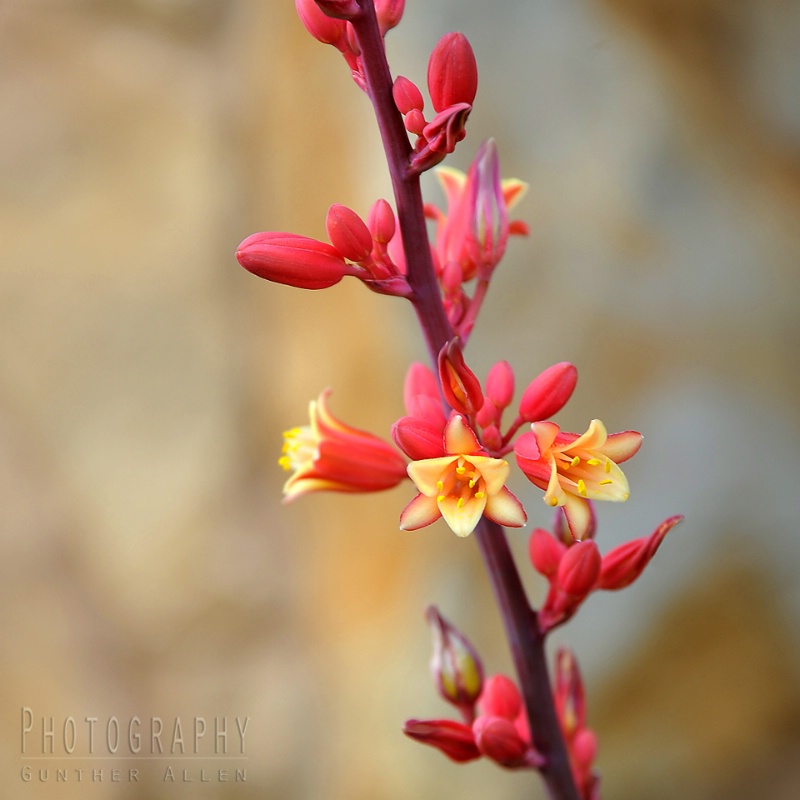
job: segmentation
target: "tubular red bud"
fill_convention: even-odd
[[[471,727],[462,723],[450,720],[421,720],[411,719],[406,722],[403,728],[404,734],[417,741],[437,748],[454,761],[460,763],[467,762],[479,758],[481,754],[476,745]]]
[[[333,45],[341,50],[341,45],[346,41],[346,24],[344,20],[334,19],[323,12],[314,0],[295,0],[296,9],[302,23],[309,33],[320,42]]]
[[[559,564],[557,575],[557,584],[560,589],[576,601],[582,601],[593,589],[599,576],[602,560],[596,544],[593,540],[587,540],[580,542],[576,542],[566,550]]]
[[[334,203],[329,209],[326,218],[326,228],[330,241],[339,253],[345,258],[357,263],[369,260],[373,245],[373,239],[367,226],[357,213],[346,206]]]
[[[472,49],[466,37],[461,33],[454,32],[445,35],[439,40],[430,57],[428,67],[428,87],[434,109],[440,112],[456,104],[465,103],[472,106],[477,90],[478,75],[476,60]]]
[[[536,529],[532,532],[529,542],[529,555],[534,569],[542,575],[551,580],[556,576],[560,562],[568,548],[563,543],[557,540],[549,533],[542,529]]]
[[[442,457],[444,453],[443,436],[443,423],[437,423],[423,417],[410,417],[406,416],[396,421],[392,428],[391,434],[396,445],[412,460],[417,460]]]
[[[468,639],[441,615],[436,607],[430,606],[425,613],[433,634],[433,652],[430,664],[433,680],[441,696],[448,702],[464,710],[471,718],[475,703],[480,695],[483,687],[483,668],[476,651]]]
[[[529,422],[533,422],[548,419],[560,410],[569,399],[575,387],[577,380],[577,368],[569,362],[561,362],[550,367],[544,371],[529,384],[524,393],[520,403],[520,417]]]
[[[656,530],[649,536],[628,542],[610,551],[602,560],[602,566],[598,581],[598,589],[615,590],[624,588],[632,583],[637,579],[654,555],[667,533],[684,518],[680,514],[669,518],[660,524]]]
[[[459,337],[455,337],[446,344],[439,353],[438,359],[439,377],[445,399],[452,408],[459,413],[469,416],[474,414],[482,407],[484,400],[479,380],[471,370],[466,366]]]
[[[333,246],[311,238],[290,233],[274,232],[252,234],[240,244],[236,254],[237,259],[244,268],[258,276],[274,282],[306,289],[322,289],[337,284],[349,271],[347,264]]]
[[[393,85],[393,98],[398,109],[403,116],[413,110],[421,111],[424,109],[424,101],[421,93],[418,87],[409,79],[402,76],[398,76]]]
[[[387,246],[394,236],[396,228],[395,216],[391,207],[387,201],[383,199],[379,199],[373,205],[369,212],[367,224],[373,238],[375,242]]]
[[[405,0],[375,0],[375,8],[381,34],[383,37],[391,29],[397,26],[401,20],[404,12],[405,4]]]
[[[494,364],[487,375],[486,384],[486,394],[493,402],[498,409],[503,409],[510,405],[513,398],[515,383],[515,378],[513,370],[510,364],[506,361],[501,361]]]
[[[473,732],[478,750],[485,756],[504,766],[511,767],[527,765],[527,753],[530,747],[520,736],[514,723],[505,718],[493,716],[480,716],[473,724]]]
[[[586,716],[586,710],[584,688],[582,678],[575,658],[571,651],[566,648],[562,648],[557,652],[556,661],[556,672],[554,697],[557,711],[564,733],[569,739],[579,730],[585,728]]]
[[[481,716],[501,717],[513,722],[519,714],[522,708],[522,698],[518,689],[512,680],[501,674],[496,674],[486,680],[480,702]]]

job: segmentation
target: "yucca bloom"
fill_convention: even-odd
[[[426,526],[443,517],[453,532],[462,537],[468,536],[475,528],[483,515],[500,524],[518,528],[525,524],[526,516],[521,504],[505,485],[510,469],[507,461],[487,456],[479,441],[462,416],[455,414],[449,421],[443,431],[443,456],[412,461],[408,466],[408,473],[420,492],[401,513],[400,526],[402,530],[415,530]],[[395,424],[394,439],[400,444],[415,440],[402,428],[415,426],[416,421],[408,416]]]
[[[326,404],[330,391],[326,389],[316,401],[309,403],[310,424],[293,428],[284,433],[283,453],[278,463],[285,469],[294,472],[283,487],[285,503],[311,491],[371,492],[391,488],[407,477],[405,460],[389,443],[369,433],[348,426],[335,418],[329,411]]]
[[[632,457],[640,448],[642,435],[632,430],[609,435],[601,420],[592,420],[587,431],[580,435],[561,431],[559,426],[552,422],[533,422],[530,431],[520,436],[514,448],[518,464],[529,480],[545,491],[544,500],[551,506],[562,506],[570,529],[575,539],[583,539],[590,525],[591,513],[588,500],[626,501],[629,495],[628,481],[618,464]]]

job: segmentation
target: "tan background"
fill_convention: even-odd
[[[321,237],[327,205],[341,201],[363,212],[389,190],[373,121],[340,56],[306,36],[288,0],[8,0],[0,6],[0,590],[3,608],[0,781],[4,796],[42,798],[269,798],[275,800],[537,797],[536,778],[479,764],[459,768],[399,735],[404,718],[446,714],[427,679],[428,637],[421,611],[434,601],[474,639],[489,671],[508,670],[508,658],[474,543],[458,541],[440,525],[410,536],[395,529],[408,486],[375,497],[314,497],[284,509],[276,460],[281,430],[304,420],[307,401],[329,385],[335,414],[380,433],[401,413],[402,371],[424,352],[408,307],[349,285],[314,294],[258,282],[232,260],[236,244],[255,229],[283,229]],[[554,361],[572,359],[582,373],[576,397],[559,420],[573,430],[599,415],[611,429],[638,427],[647,443],[628,471],[634,494],[625,508],[601,509],[601,549],[645,533],[671,513],[687,514],[639,585],[623,594],[594,598],[558,639],[573,642],[586,675],[608,799],[800,797],[798,447],[798,256],[800,252],[800,9],[789,0],[579,0],[476,3],[409,0],[405,23],[389,40],[393,69],[422,83],[427,55],[441,33],[463,29],[475,47],[482,78],[467,138],[451,163],[464,168],[483,137],[496,136],[505,171],[532,183],[519,214],[532,224],[531,239],[513,242],[474,336],[470,358],[480,375],[499,357],[514,363],[520,384]],[[20,709],[61,722],[66,717],[249,717],[247,783],[163,783],[161,762],[144,767],[142,783],[57,783],[20,780]],[[516,482],[534,524],[548,523],[537,493]]]

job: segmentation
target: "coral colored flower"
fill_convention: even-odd
[[[309,405],[310,424],[284,432],[283,454],[278,462],[286,469],[295,471],[283,487],[285,502],[312,491],[329,490],[347,492],[362,492],[379,491],[393,487],[406,477],[406,462],[391,445],[372,434],[347,426],[331,415],[325,403],[330,392],[326,390]]]
[[[401,513],[400,526],[402,530],[415,530],[426,526],[443,517],[454,533],[462,537],[468,536],[475,528],[483,515],[500,524],[512,527],[522,527],[527,519],[519,500],[504,486],[510,470],[507,461],[486,456],[474,433],[461,415],[454,415],[444,428],[443,456],[416,460],[408,465],[408,473],[420,492]],[[402,426],[414,427],[414,418],[405,418],[396,424],[394,434],[395,440],[401,443],[409,438],[402,433]]]
[[[437,222],[436,245],[437,256],[443,269],[449,264],[456,264],[461,269],[461,281],[467,282],[474,277],[479,266],[484,266],[494,260],[493,267],[502,255],[509,234],[527,234],[527,228],[520,221],[508,222],[508,211],[522,198],[528,185],[517,179],[500,180],[496,148],[490,140],[480,148],[467,174],[451,167],[442,167],[435,171],[445,193],[447,204],[447,214],[432,205],[426,208],[426,214]],[[488,258],[485,265],[478,263]]]
[[[591,523],[591,511],[587,500],[626,501],[629,495],[628,481],[618,464],[632,457],[640,448],[642,436],[634,430],[608,435],[602,421],[592,420],[587,431],[582,435],[562,432],[557,424],[550,422],[533,422],[531,431],[521,436],[515,445],[515,452],[518,464],[529,480],[545,491],[544,499],[549,505],[563,507],[570,530],[577,540],[583,539]]]

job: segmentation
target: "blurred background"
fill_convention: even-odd
[[[404,719],[449,715],[428,679],[429,637],[422,611],[433,602],[474,641],[489,673],[511,670],[494,605],[474,541],[456,539],[442,523],[411,535],[396,528],[411,487],[365,497],[316,496],[281,506],[280,432],[306,420],[307,402],[330,385],[332,411],[352,424],[385,435],[401,409],[403,371],[425,352],[409,306],[347,282],[319,294],[270,285],[244,272],[232,257],[238,241],[256,230],[287,230],[323,238],[327,206],[340,201],[365,215],[374,198],[392,196],[373,118],[339,54],[308,37],[288,0],[6,0],[0,7],[0,585],[3,615],[0,782],[7,796],[30,798],[349,800],[543,797],[536,778],[481,762],[461,767],[401,736]],[[627,467],[633,495],[625,507],[600,507],[600,550],[647,533],[673,512],[686,514],[638,583],[622,594],[595,595],[555,640],[572,644],[584,672],[606,797],[622,800],[800,797],[800,547],[797,457],[800,329],[800,6],[791,0],[426,0],[408,0],[404,23],[388,37],[392,69],[424,85],[428,53],[443,33],[461,29],[476,51],[481,82],[465,140],[448,163],[465,169],[483,138],[496,137],[504,175],[523,178],[532,188],[515,214],[531,224],[531,237],[512,240],[469,347],[470,364],[481,377],[497,359],[512,362],[521,387],[552,362],[571,360],[581,373],[575,397],[557,419],[567,430],[584,430],[590,418],[645,432],[645,447]],[[88,756],[85,717],[98,718],[95,755],[107,755],[108,720],[161,719],[173,742],[176,719],[185,727],[185,748],[160,761],[63,760],[66,719],[79,724],[75,756]],[[243,761],[216,760],[210,741],[213,720],[226,720],[233,754],[237,719],[249,718]],[[551,521],[538,491],[516,479],[533,527]],[[525,532],[510,533],[535,599],[544,589],[525,565]],[[209,722],[209,734],[194,751],[190,731],[197,717]],[[32,729],[22,755],[23,708],[31,709]],[[428,200],[442,200],[432,179],[425,183]]]

